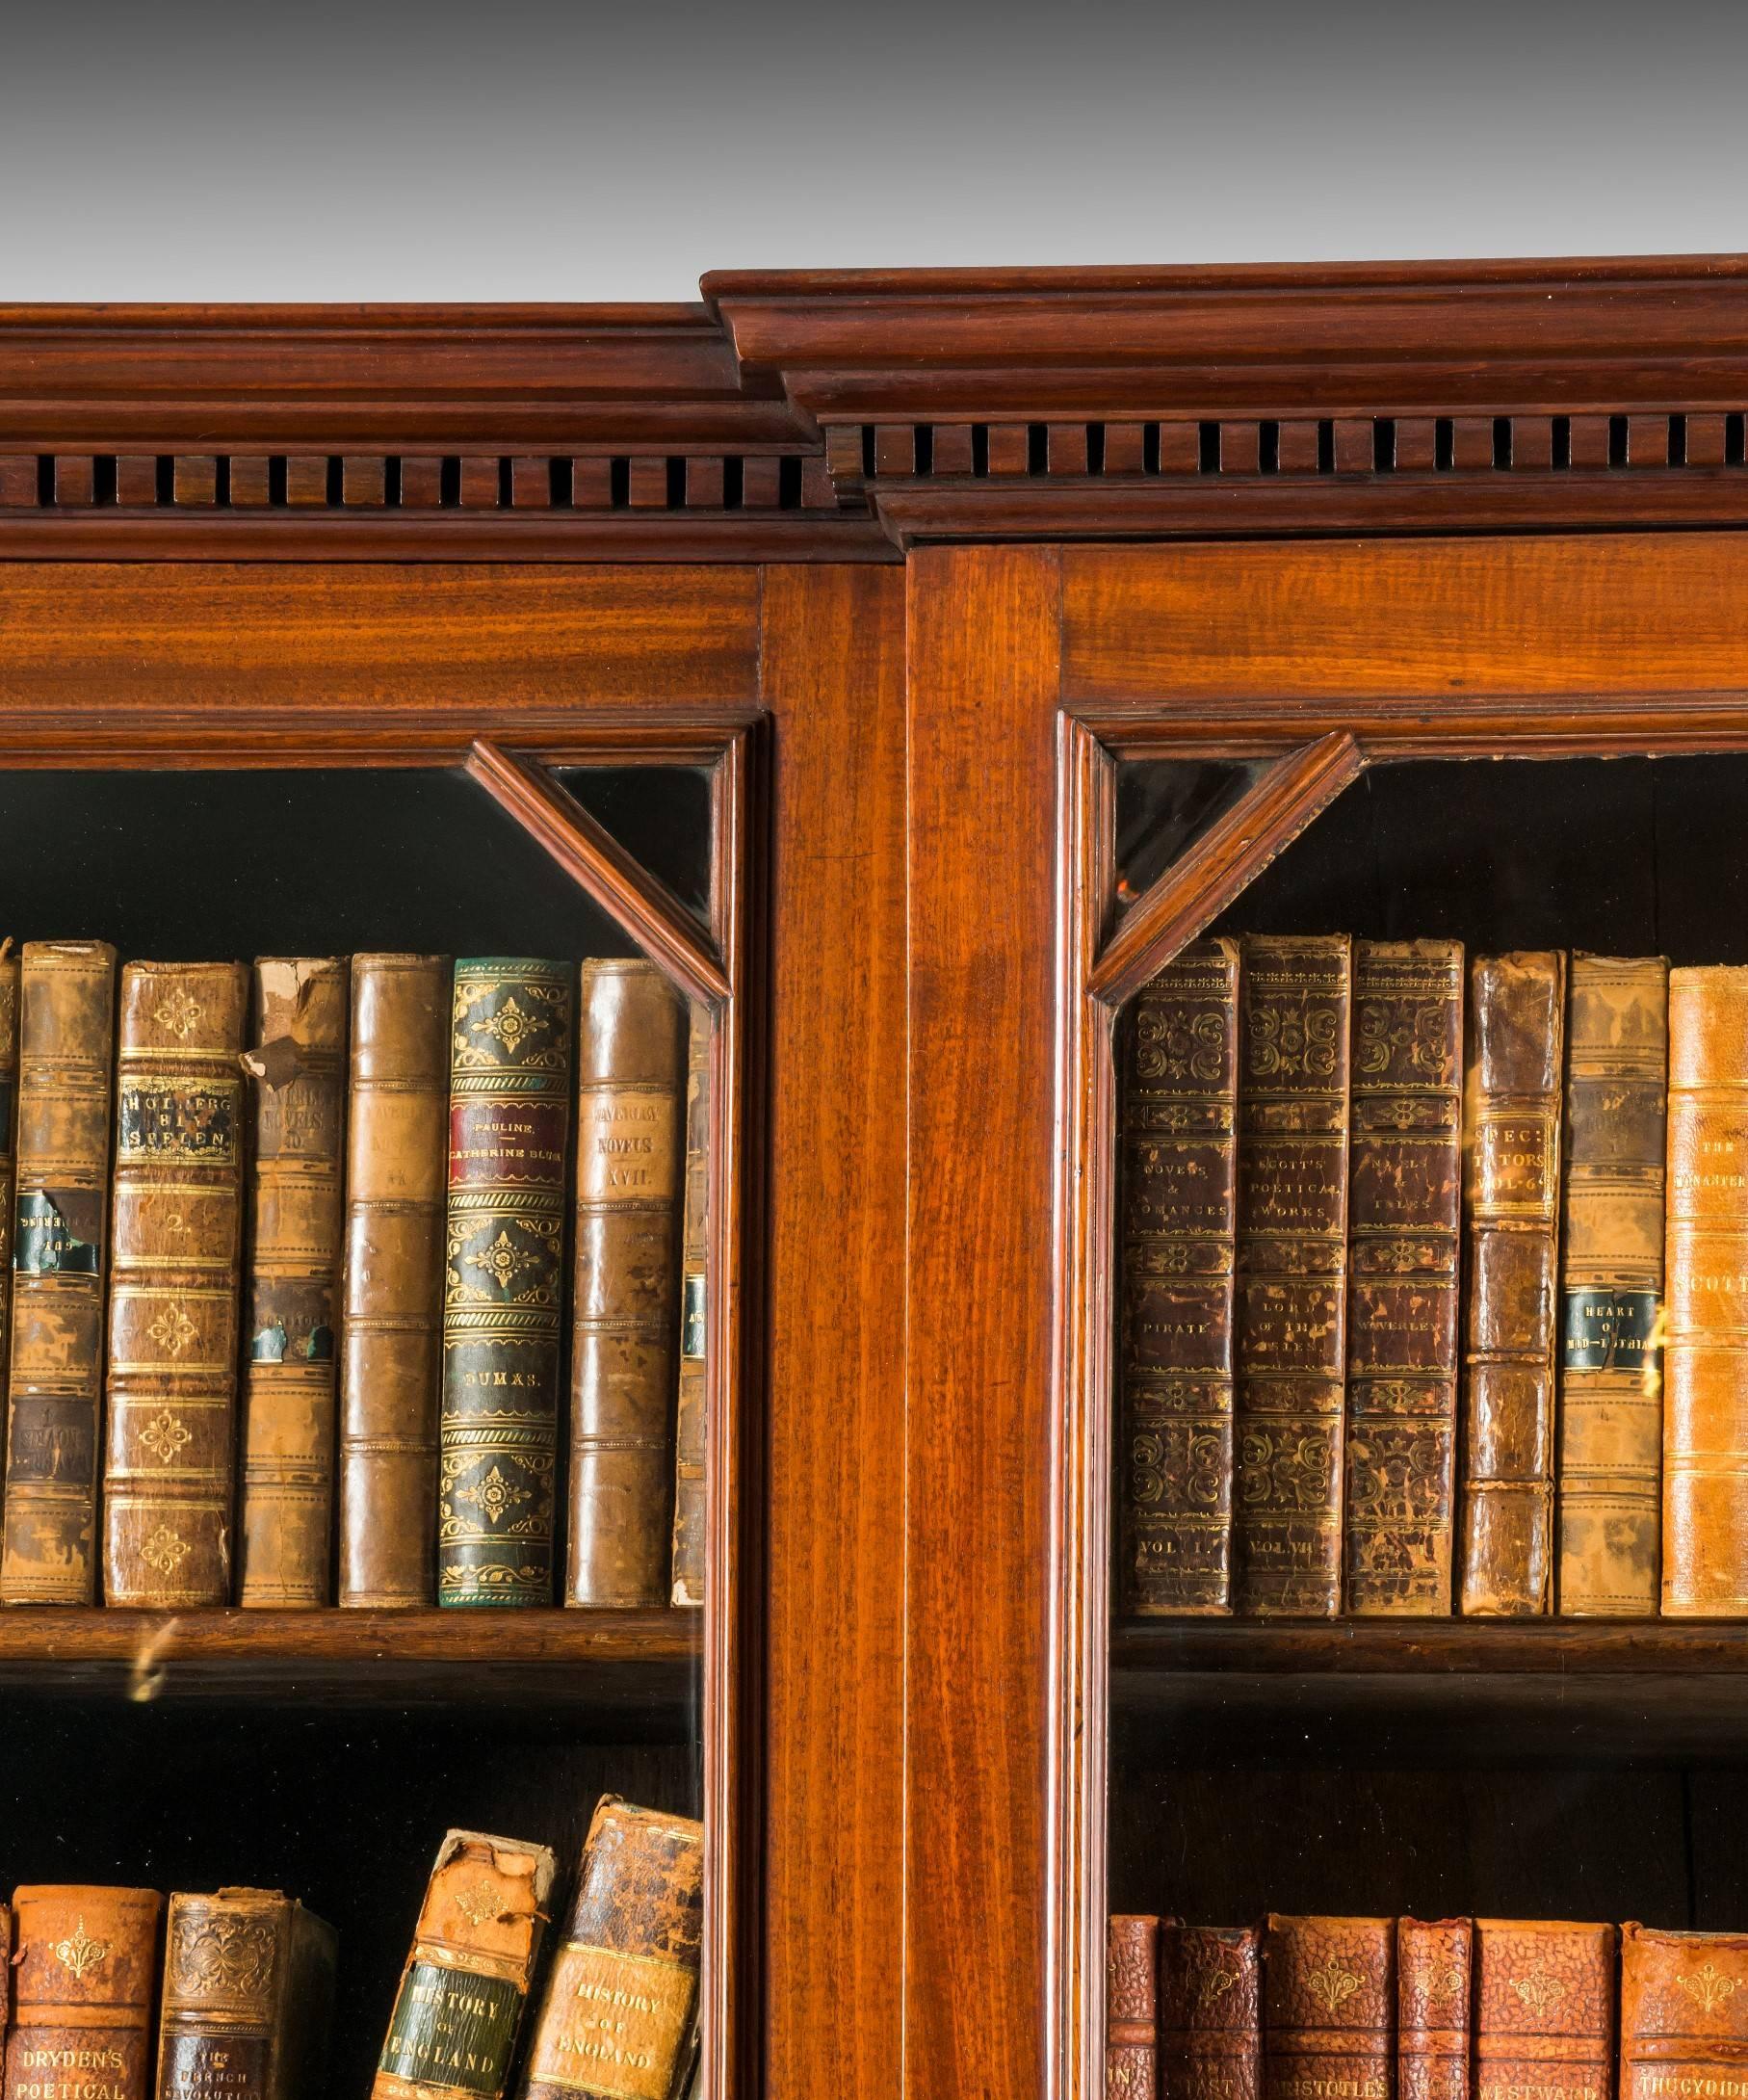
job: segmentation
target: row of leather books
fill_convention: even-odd
[[[1195,943],[1136,996],[1121,1039],[1120,1605],[1136,1614],[1652,1616],[1748,1614],[1748,970],[1549,951],[1466,958],[1458,942],[1260,936]]]
[[[0,944],[0,1388],[7,1396],[0,1602],[82,1604],[103,1599],[134,1606],[370,1607],[552,1605],[694,1605],[702,1601],[708,1032],[653,964],[380,954],[234,963],[126,963],[104,942]]]
[[[460,2094],[502,2100],[515,2076],[524,2100],[600,2094],[602,2100],[668,2100],[683,2086],[694,2038],[701,1914],[702,1825],[608,1797],[597,1805],[578,1869],[564,1941],[541,1971],[540,1955],[557,1863],[548,1848],[456,1830],[446,1834],[426,1892],[372,2089],[376,2100]],[[334,1929],[281,1892],[242,1888],[170,1897],[140,1888],[25,1886],[0,1917],[10,1959],[0,1971],[0,1994],[7,1993],[4,2100],[305,2100],[325,2089],[338,1943]],[[535,2017],[524,2014],[543,1979]]]
[[[1748,2081],[1748,1935],[1661,1931],[1640,1926],[1554,1922],[1271,1916],[1258,1929],[1199,1928],[1147,1916],[1113,1916],[1109,1924],[1107,2089],[1112,2100],[1740,2100]]]

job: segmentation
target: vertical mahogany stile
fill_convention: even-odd
[[[1057,1180],[1057,558],[1049,549],[922,549],[910,563],[909,1143],[909,1406],[906,1454],[907,1556],[905,2074],[918,2094],[976,2091],[1034,2100],[1059,2057],[1047,1885],[1054,1844],[1046,1821],[1050,1598],[1057,1576],[1048,1512],[1053,1505]],[[966,1698],[970,1684],[1004,1687],[1001,1698]]]

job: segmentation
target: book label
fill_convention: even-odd
[[[1639,1370],[1653,1348],[1660,1296],[1654,1290],[1612,1290],[1606,1287],[1569,1288],[1564,1295],[1563,1364],[1568,1371]]]
[[[523,1991],[509,1981],[416,1960],[408,1970],[401,1989],[379,2064],[380,2072],[418,2085],[493,2099],[502,2092],[523,2005]]]
[[[246,2100],[246,2096],[261,2096],[267,2091],[270,2045],[266,2036],[236,2034],[220,2034],[166,2033],[156,2100]]]
[[[668,1958],[634,1956],[574,1941],[560,1952],[549,1989],[547,2008],[530,2070],[530,2082],[622,2100],[665,2100],[692,2002],[694,1979],[691,1969]]]
[[[98,1192],[53,1192],[39,1187],[20,1191],[13,1268],[23,1275],[74,1274],[97,1276],[100,1269],[97,1225],[102,1200]]]
[[[142,1075],[123,1085],[119,1092],[118,1153],[122,1159],[196,1157],[223,1164],[235,1158],[241,1098],[241,1078],[231,1084],[182,1084],[161,1074]]]

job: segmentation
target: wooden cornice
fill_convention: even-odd
[[[1282,268],[711,274],[696,305],[490,307],[0,307],[0,555],[277,559],[889,560],[921,540],[1605,529],[1748,523],[1748,256]]]

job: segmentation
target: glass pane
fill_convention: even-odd
[[[555,776],[640,865],[658,878],[702,925],[707,923],[710,906],[711,778],[709,769],[686,767],[592,767],[555,769]]]
[[[1116,780],[1116,910],[1121,917],[1196,839],[1243,796],[1267,768],[1268,761],[1173,759],[1119,762]]]

